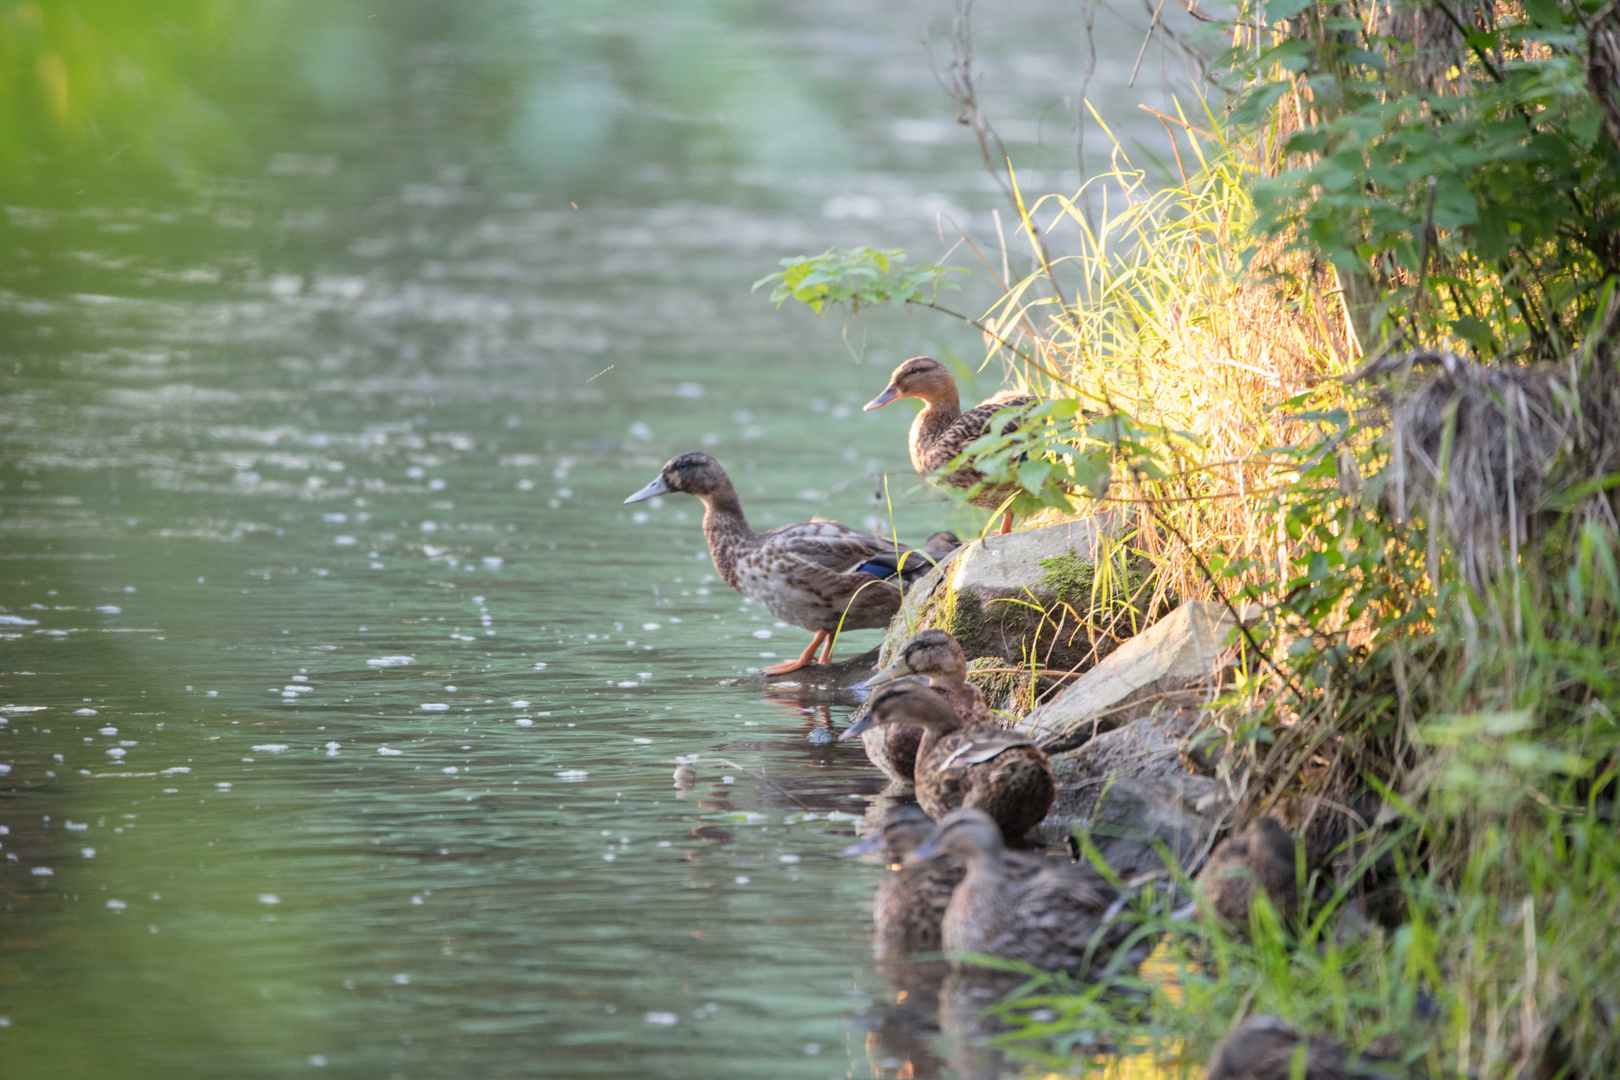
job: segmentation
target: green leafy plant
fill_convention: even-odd
[[[933,307],[940,290],[960,287],[946,275],[967,273],[966,269],[929,265],[905,268],[906,256],[902,249],[833,248],[815,257],[798,256],[781,259],[781,269],[754,282],[753,291],[772,283],[771,301],[779,307],[790,298],[800,301],[819,314],[834,305],[848,301],[853,314],[865,306],[912,303]]]

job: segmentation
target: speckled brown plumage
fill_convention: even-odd
[[[831,650],[830,632],[885,627],[901,603],[901,589],[877,575],[890,572],[901,555],[906,559],[899,576],[909,580],[925,571],[940,552],[924,553],[831,521],[819,519],[756,533],[750,528],[732,483],[719,463],[704,453],[687,453],[666,463],[658,478],[626,502],[671,492],[684,492],[698,497],[705,506],[703,529],[716,570],[725,582],[781,621],[817,632],[800,664],[805,663],[818,643],[826,641],[823,663]],[[797,663],[778,666],[790,671]]]
[[[931,628],[916,635],[900,649],[893,663],[869,679],[868,686],[877,686],[910,674],[929,676],[931,687],[944,696],[961,719],[970,725],[1000,726],[1003,720],[990,709],[979,688],[966,680],[967,666],[960,646],[948,632]],[[868,758],[890,778],[909,783],[914,779],[916,757],[922,736],[922,729],[892,724],[870,729],[860,736]],[[859,710],[851,722],[859,721],[861,714]]]
[[[929,688],[926,677],[906,676],[880,688],[871,700],[869,716],[845,731],[841,738],[851,738],[875,726],[904,725],[920,727],[924,732],[917,754],[914,778],[916,796],[923,809],[936,819],[961,806],[977,807],[991,816],[1009,838],[1017,838],[1043,818],[1056,794],[1047,757],[1027,737],[985,725],[966,726],[942,695]]]
[[[885,875],[873,898],[876,951],[883,957],[937,951],[942,947],[941,920],[955,888],[966,872],[963,860],[949,855],[907,864],[904,860],[933,833],[935,822],[918,806],[902,806],[890,811],[877,831],[865,841],[848,849],[848,854],[879,854],[893,871]],[[1007,850],[1003,859],[1007,875],[1021,879],[1034,875],[1048,861],[1043,855]]]
[[[1048,859],[1033,873],[1023,877],[1008,873],[1002,835],[994,820],[978,809],[966,806],[946,816],[926,842],[913,852],[913,860],[951,856],[965,860],[966,872],[946,908],[941,925],[942,945],[952,957],[970,953],[1020,960],[1048,970],[1068,972],[1083,977],[1109,963],[1135,927],[1117,892],[1091,866]],[[1143,942],[1121,959],[1122,966],[1135,967],[1150,948]]]
[[[1250,922],[1250,908],[1257,883],[1284,919],[1291,918],[1297,909],[1297,883],[1294,839],[1272,817],[1257,818],[1245,828],[1230,835],[1217,846],[1197,878],[1198,886],[1217,914],[1240,933],[1246,932]]]
[[[885,391],[866,408],[876,408],[902,397],[920,398],[926,405],[917,415],[910,429],[909,452],[915,470],[931,482],[961,489],[971,488],[983,481],[983,475],[971,468],[961,468],[944,475],[938,475],[974,441],[986,433],[995,414],[1002,409],[1033,404],[1037,399],[1014,391],[1001,391],[974,408],[963,413],[955,379],[943,365],[929,357],[915,357],[897,366]],[[1015,489],[1007,485],[983,490],[968,500],[974,505],[992,509],[1002,504]],[[1002,425],[1002,432],[1015,430],[1019,423],[1014,419]]]

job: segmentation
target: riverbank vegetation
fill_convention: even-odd
[[[1176,924],[1133,1007],[1100,990],[1035,981],[1004,1008],[1018,1026],[1008,1040],[1058,1066],[1108,1044],[1193,1069],[1241,1016],[1265,1011],[1433,1077],[1598,1077],[1620,1072],[1620,955],[1609,934],[1620,913],[1620,842],[1613,827],[1620,691],[1620,293],[1620,13],[1599,2],[1318,3],[1272,0],[1202,32],[1223,44],[1208,102],[1162,120],[1175,139],[1174,181],[1154,187],[1117,147],[1111,171],[1066,194],[1025,192],[974,98],[971,58],[960,52],[948,83],[1016,209],[1029,269],[989,312],[964,314],[986,340],[986,360],[1042,400],[1023,432],[972,448],[991,482],[1015,481],[1051,514],[1121,511],[1132,525],[1119,541],[1151,564],[1153,600],[1214,599],[1264,610],[1244,642],[1253,662],[1205,718],[1244,814],[1280,813],[1300,835],[1304,909],[1291,921],[1261,907],[1250,928]],[[842,252],[789,262],[774,280],[778,300],[939,305],[947,270]]]

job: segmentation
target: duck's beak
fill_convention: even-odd
[[[877,671],[862,684],[865,688],[874,688],[885,684],[912,673],[902,657],[894,663]]]
[[[902,396],[897,387],[891,383],[883,392],[863,407],[863,411],[871,411],[882,407],[896,400]]]
[[[841,855],[845,857],[858,858],[877,854],[881,852],[884,846],[882,829],[876,829],[866,838],[843,849]]]
[[[839,741],[845,741],[858,736],[875,726],[874,714],[869,710],[854,724],[840,734]]]
[[[625,504],[629,504],[646,500],[661,495],[670,493],[672,490],[661,475],[643,488],[624,500]]]
[[[943,853],[945,849],[940,841],[934,838],[930,838],[916,848],[906,856],[905,863],[912,863],[921,862],[939,855]]]

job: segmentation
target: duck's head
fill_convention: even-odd
[[[946,699],[934,689],[932,677],[912,675],[899,678],[882,686],[872,697],[865,715],[840,735],[841,741],[856,737],[873,727],[898,724],[942,731],[956,730],[961,724],[961,719]]]
[[[843,854],[854,858],[881,854],[886,864],[900,863],[934,831],[934,822],[919,806],[907,805],[891,809],[879,827],[861,841],[844,849]]]
[[[626,505],[669,493],[687,493],[701,498],[732,488],[729,478],[720,464],[708,455],[697,451],[677,456],[664,465],[657,478],[625,500]]]
[[[945,816],[925,841],[911,852],[905,861],[914,863],[945,854],[971,859],[977,856],[997,854],[1004,849],[1004,841],[1000,827],[987,813],[974,807],[962,807]]]
[[[957,403],[959,396],[956,381],[944,365],[931,357],[919,356],[905,361],[895,369],[888,385],[882,393],[864,406],[865,411],[877,409],[903,397],[916,397],[928,402]]]
[[[953,636],[946,631],[935,628],[922,631],[905,644],[893,663],[877,672],[867,681],[867,685],[873,687],[886,684],[907,675],[921,675],[930,676],[944,686],[959,686],[965,681],[967,669],[965,657],[959,644]]]

